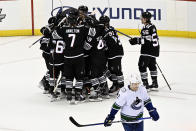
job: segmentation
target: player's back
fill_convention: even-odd
[[[151,55],[157,57],[159,56],[159,47],[160,49],[158,34],[157,36],[157,31],[155,25],[154,25],[150,23],[150,24],[145,25],[141,31],[142,38],[146,39],[145,40],[144,44],[142,44],[141,53],[142,54],[146,54]]]
[[[68,58],[76,57],[78,56],[82,56],[84,53],[84,48],[83,50],[84,43],[86,39],[88,32],[89,29],[85,27],[83,26],[85,25],[80,25],[78,26],[72,27],[68,26],[64,26],[58,30],[58,34],[62,37],[63,37],[63,39],[65,43],[64,56]]]
[[[105,42],[103,38],[105,34],[104,32],[104,28],[103,25],[97,25],[95,29],[96,31],[96,33],[94,37],[93,38],[92,43],[91,41],[92,45],[92,52],[101,52],[105,51],[106,46]]]
[[[123,48],[123,47],[118,36],[116,31],[115,31],[113,27],[110,27],[105,30],[107,37],[105,38],[106,44],[108,48],[107,53],[108,51],[108,57],[111,58],[109,57],[119,56],[121,55],[122,56],[124,55]]]
[[[54,30],[51,36],[50,50],[51,50],[50,54],[51,54],[50,60],[50,64],[53,65],[53,64],[58,66],[59,65],[63,65],[64,61],[63,51],[64,51],[65,46],[65,42],[64,42],[62,37],[59,36],[56,32],[56,30]]]

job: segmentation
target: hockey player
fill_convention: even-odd
[[[41,28],[40,32],[44,35],[44,38],[47,37],[47,39],[48,40],[44,39],[46,42],[45,43],[46,48],[47,46],[48,54],[48,64],[49,88],[49,93],[51,94],[52,98],[51,102],[52,101],[55,101],[57,97],[58,97],[56,92],[54,92],[58,86],[61,90],[61,94],[60,97],[65,97],[65,77],[63,76],[62,75],[59,83],[61,83],[57,86],[57,80],[60,74],[61,71],[63,75],[63,70],[64,60],[63,51],[65,47],[65,45],[62,37],[58,36],[57,32],[56,34],[56,29],[58,26],[62,26],[64,24],[66,24],[63,21],[61,25],[59,25],[57,23],[56,24],[54,19],[53,17],[48,20],[48,25]]]
[[[90,63],[90,56],[89,58],[90,51],[88,50],[84,50],[84,57],[85,65],[84,74],[83,89],[84,94],[88,95],[89,93],[90,95],[90,89],[91,85],[90,78],[90,70],[91,72]],[[78,7],[79,15],[78,23],[81,25],[83,25],[87,27],[87,28],[90,27],[87,22],[86,19],[88,16],[88,8],[89,7],[82,5]]]
[[[159,55],[160,46],[159,44],[159,40],[156,27],[152,24],[150,20],[151,18],[151,13],[149,12],[143,12],[141,16],[141,21],[144,26],[141,31],[141,37],[135,37],[129,40],[130,44],[132,45],[141,44],[141,54],[140,56],[138,65],[142,80],[143,83],[146,88],[146,89],[153,88],[158,88],[157,76],[156,59]],[[149,86],[148,81],[148,77],[147,68],[149,68],[152,80],[152,85]]]
[[[93,88],[91,89],[92,91],[90,96],[89,97],[90,100],[93,101],[99,101],[103,99],[100,97],[98,97],[102,95],[105,98],[109,98],[108,89],[107,84],[106,77],[103,72],[106,70],[106,61],[107,63],[106,52],[107,48],[106,43],[104,39],[105,35],[105,28],[103,23],[99,23],[99,24],[94,27],[96,28],[91,28],[92,33],[93,32],[96,32],[95,36],[91,36],[93,37],[91,47],[91,51],[89,57],[90,57],[91,75],[91,83]]]
[[[51,48],[51,43],[53,43],[54,44],[51,37],[53,32],[58,26],[63,26],[61,25],[66,24],[66,15],[72,8],[64,11],[60,10],[57,14],[56,16],[53,16],[48,19],[48,25],[45,26],[41,28],[40,32],[45,36],[40,40],[40,44],[41,44],[40,48],[43,52],[42,55],[45,61],[47,69],[48,70],[46,74],[42,79],[39,84],[39,86],[43,86],[44,88],[44,94],[47,93],[49,93],[49,78],[53,76],[54,75],[50,76],[49,72],[51,72],[50,69],[52,70],[54,69],[50,68],[50,67],[49,60],[51,61],[52,57],[51,52],[50,54]],[[52,48],[54,50],[55,50],[53,46]],[[50,63],[54,63],[52,62],[50,62]]]
[[[117,91],[118,91],[118,89],[124,86],[124,79],[122,71],[121,62],[122,57],[124,54],[122,45],[118,36],[117,33],[111,25],[110,27],[110,19],[109,17],[104,15],[105,16],[101,16],[99,20],[100,22],[100,23],[104,24],[105,31],[106,37],[104,39],[106,43],[107,47],[108,48],[106,53],[107,55],[108,67],[108,71],[105,71],[108,73],[106,73],[109,78],[113,83],[112,87],[110,88],[109,93],[113,93]]]
[[[49,45],[50,41],[50,37],[48,36],[43,37],[40,41],[40,48],[42,51],[42,57],[44,58],[47,69],[47,72],[39,83],[40,88],[42,85],[44,88],[44,94],[48,94],[49,92],[49,71],[50,67],[49,64],[50,52]]]
[[[121,116],[122,124],[124,128],[125,131],[143,131],[143,128],[144,122],[141,120],[138,119],[143,117],[143,111],[145,106],[149,113],[149,114],[152,118],[152,120],[156,121],[159,119],[159,115],[155,107],[153,107],[151,100],[144,86],[140,84],[140,81],[138,77],[133,75],[132,76],[130,79],[130,85],[127,86],[120,89],[118,96],[114,104],[113,105],[109,115],[106,118],[104,122],[104,126],[111,126],[112,122],[114,119],[117,112],[121,109]]]
[[[49,62],[50,68],[49,72],[50,76],[50,82],[49,80],[50,87],[49,91],[52,96],[54,99],[54,101],[57,97],[57,95],[55,93],[55,88],[57,88],[57,87],[61,89],[61,97],[65,97],[65,77],[63,71],[64,73],[64,56],[63,52],[65,47],[65,43],[62,37],[61,37],[57,34],[56,30],[54,30],[51,35],[50,52],[50,60]],[[60,71],[62,75],[60,79],[59,85],[57,85],[57,80],[60,74]]]
[[[77,20],[79,16],[78,11],[79,10],[73,9],[69,12],[67,19],[68,25],[63,26],[62,28],[58,28],[57,30],[57,34],[62,37],[65,43],[64,55],[65,59],[64,68],[64,74],[66,78],[66,86],[67,96],[67,100],[70,101],[74,100],[72,98],[73,81],[75,77],[76,80],[75,87],[75,100],[78,101],[82,101],[85,99],[82,95],[83,80],[84,74],[84,49],[85,40],[87,42],[91,40],[89,39],[87,39],[87,37],[89,29],[87,28],[83,25],[78,25]]]

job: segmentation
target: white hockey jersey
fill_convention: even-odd
[[[120,89],[118,96],[115,102],[112,107],[112,108],[116,110],[120,110],[121,108],[121,119],[123,122],[124,123],[128,122],[131,123],[138,123],[142,121],[136,119],[141,118],[143,117],[143,113],[144,107],[147,103],[151,102],[151,100],[146,90],[146,88],[142,85],[140,85],[137,91],[133,91],[128,87],[124,87]]]

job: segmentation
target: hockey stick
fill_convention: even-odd
[[[119,31],[115,29],[114,30],[123,35],[131,39],[133,38],[128,35]]]
[[[156,64],[162,75],[170,90],[171,90],[171,88],[167,80],[162,72],[162,71],[159,66],[157,62]]]
[[[28,47],[30,48],[43,38],[45,36],[43,36],[40,38],[32,44]]]
[[[55,57],[54,59],[54,51],[55,53],[54,49],[52,53],[53,65],[53,75],[54,83],[54,87],[56,87],[56,83],[55,72],[55,68],[54,61]],[[54,88],[53,91],[54,93]]]
[[[57,89],[59,84],[60,84],[60,82],[62,78],[62,72],[60,72],[60,73],[55,86],[53,92],[56,92]]]
[[[69,119],[75,126],[80,127],[94,126],[98,125],[102,125],[105,123],[100,123],[86,124],[80,124],[77,122],[76,121],[71,115],[69,118]],[[146,117],[144,118],[140,118],[136,120],[139,120],[151,119],[151,117]],[[114,121],[111,123],[119,123],[123,121],[121,121]]]

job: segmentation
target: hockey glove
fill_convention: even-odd
[[[116,117],[109,114],[106,118],[104,122],[104,125],[105,127],[113,125],[112,124],[112,122],[114,119]]]
[[[145,105],[145,106],[149,112],[149,114],[152,118],[152,120],[157,121],[159,119],[159,115],[157,111],[156,112],[156,108],[153,107],[152,102],[150,102]]]
[[[40,31],[43,35],[47,37],[50,36],[51,32],[51,30],[49,26],[45,26],[41,28]]]
[[[157,111],[156,112],[156,108],[154,108],[154,109],[149,111],[149,114],[152,118],[152,120],[157,121],[159,119],[159,115]]]
[[[54,15],[52,18],[51,16],[48,20],[48,24],[52,24],[56,25],[57,21],[57,19]]]
[[[130,39],[129,40],[130,44],[132,45],[141,44],[141,38],[137,37],[135,37]]]

